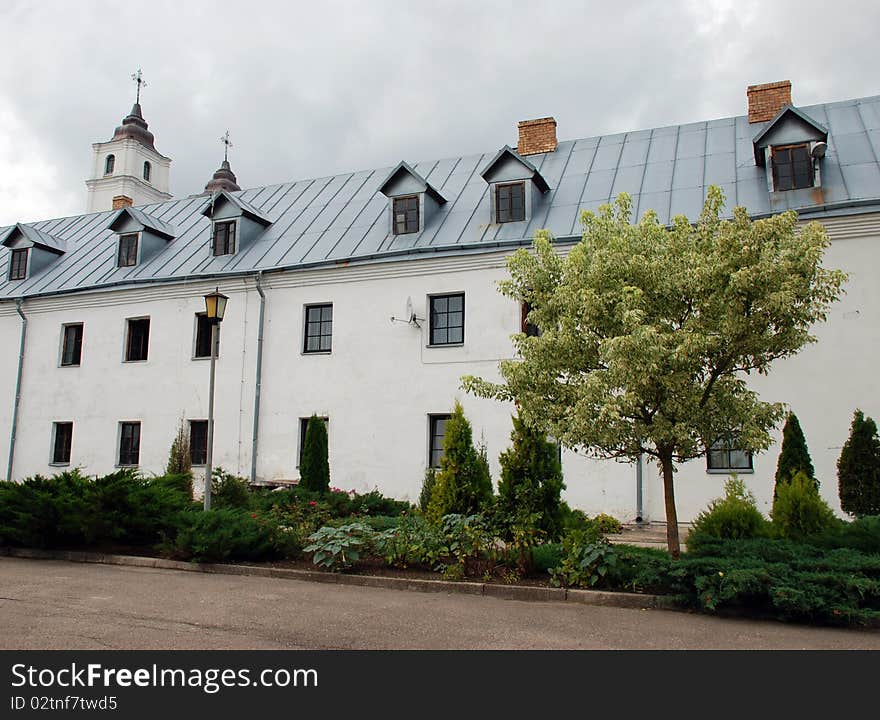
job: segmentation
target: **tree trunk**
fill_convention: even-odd
[[[660,461],[663,477],[667,532],[667,540],[668,550],[671,556],[676,559],[680,557],[680,547],[677,516],[675,501],[672,456],[671,452],[663,452],[660,457]]]

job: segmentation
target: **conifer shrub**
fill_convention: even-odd
[[[843,511],[857,517],[880,515],[880,439],[875,421],[857,409],[854,414],[849,437],[844,445],[837,463],[838,473],[839,498]]]
[[[436,470],[432,467],[428,467],[425,471],[418,502],[419,508],[423,514],[427,512],[434,488],[436,477]]]
[[[778,461],[775,479],[774,498],[775,498],[780,484],[787,482],[798,472],[802,472],[813,479],[818,489],[818,483],[815,479],[815,473],[804,435],[798,419],[794,413],[789,413],[783,429],[781,450]]]
[[[323,494],[329,490],[330,480],[327,431],[325,422],[314,414],[308,421],[305,435],[300,464],[301,487]]]
[[[241,477],[233,475],[218,467],[212,471],[211,493],[212,506],[218,509],[236,508],[243,509],[251,506],[251,494],[247,480]]]
[[[168,462],[166,468],[166,475],[182,475],[190,473],[192,468],[192,462],[190,440],[189,434],[187,430],[185,418],[181,418],[179,422],[177,432],[170,448]]]
[[[781,537],[793,540],[802,540],[828,532],[840,524],[833,511],[819,494],[814,480],[801,471],[792,476],[789,481],[778,486],[771,514],[774,532]]]
[[[725,493],[723,497],[713,500],[708,507],[696,517],[689,535],[688,546],[704,538],[733,539],[751,538],[765,536],[768,532],[768,523],[757,507],[754,495],[746,489],[744,481],[734,475],[727,480],[724,487]]]

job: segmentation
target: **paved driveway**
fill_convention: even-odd
[[[474,649],[777,648],[880,649],[880,631],[863,632],[718,618],[667,611],[622,609],[574,604],[509,601],[488,597],[403,591],[242,576],[227,576],[154,569],[9,558],[0,558],[0,649],[383,649],[387,648]]]

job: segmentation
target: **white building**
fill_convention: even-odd
[[[328,419],[332,485],[414,499],[455,399],[461,400],[478,438],[484,437],[496,479],[498,454],[509,445],[511,407],[465,395],[458,388],[463,374],[498,378],[497,363],[513,353],[510,335],[521,330],[522,310],[496,291],[508,254],[547,227],[563,246],[579,240],[579,215],[628,190],[639,214],[652,207],[665,222],[678,213],[696,219],[709,184],[721,185],[731,205],[745,205],[755,218],[790,208],[825,224],[833,241],[825,264],[850,272],[847,293],[817,330],[819,342],[752,383],[767,400],[787,402],[801,419],[825,499],[838,508],[835,464],[855,407],[880,416],[875,358],[880,350],[880,162],[880,96],[794,109],[790,104],[790,84],[777,83],[749,88],[749,116],[558,142],[553,118],[520,123],[518,148],[242,190],[225,160],[203,195],[166,200],[169,162],[139,135],[97,144],[88,202],[99,212],[0,229],[0,399],[9,410],[0,416],[0,472],[16,479],[75,466],[92,475],[135,464],[145,473],[162,473],[181,416],[191,423],[197,464],[203,460],[208,374],[203,295],[217,287],[229,297],[217,364],[215,466],[258,480],[296,479],[303,419],[315,413]],[[640,506],[635,465],[592,461],[566,451],[563,456],[567,500],[590,513],[607,512],[623,519],[664,519],[662,483],[654,465],[644,465]],[[687,463],[676,476],[680,519],[690,521],[719,491],[732,469],[745,476],[764,510],[769,512],[778,447],[751,459],[741,454]],[[145,161],[152,163],[151,197],[137,180]],[[112,183],[105,176],[107,153],[117,155]],[[111,209],[116,195],[126,195],[135,206]]]

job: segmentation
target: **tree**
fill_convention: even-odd
[[[880,439],[875,421],[870,417],[865,417],[861,410],[857,409],[854,414],[849,437],[843,447],[837,465],[841,508],[846,512],[857,517],[868,515],[880,515]]]
[[[188,435],[185,418],[181,418],[179,422],[177,433],[170,449],[168,462],[166,468],[166,475],[181,475],[190,474],[192,467],[192,460],[189,433]]]
[[[464,414],[461,404],[456,401],[453,413],[446,422],[442,456],[439,469],[436,473],[427,515],[431,521],[438,522],[444,515],[456,513],[466,515],[477,513],[491,500],[493,492],[492,483],[485,452],[478,452],[473,443],[471,426]]]
[[[583,239],[564,257],[555,251],[549,232],[537,232],[532,253],[521,248],[508,259],[510,279],[501,283],[503,294],[532,306],[527,319],[541,329],[539,336],[514,335],[519,358],[501,362],[502,384],[465,376],[462,386],[480,396],[518,402],[522,419],[530,426],[546,430],[567,447],[578,448],[595,457],[634,461],[642,453],[654,458],[662,471],[669,551],[676,558],[680,552],[674,489],[675,464],[704,455],[715,441],[734,437],[740,450],[759,451],[771,445],[770,431],[783,416],[782,404],[763,402],[745,383],[750,372],[767,373],[773,360],[790,356],[815,339],[810,333],[811,324],[825,319],[827,307],[839,296],[845,274],[823,268],[821,262],[829,241],[822,226],[814,222],[798,230],[794,211],[752,222],[744,208],[735,208],[732,220],[720,220],[724,194],[711,186],[698,224],[694,225],[681,215],[667,229],[650,210],[633,226],[630,196],[621,193],[614,204],[583,214]]]
[[[512,446],[499,456],[501,471],[498,487],[497,509],[509,517],[514,517],[521,513],[541,515],[535,526],[549,538],[557,540],[562,530],[561,492],[564,487],[562,471],[556,444],[548,442],[544,433],[527,425],[518,417],[513,417],[513,429],[511,433]]]
[[[326,425],[324,420],[314,415],[308,419],[300,462],[300,486],[306,489],[326,494],[329,488],[330,478],[328,452],[328,439]]]
[[[780,483],[789,481],[794,474],[802,472],[815,481],[818,490],[818,482],[815,478],[815,473],[804,435],[797,417],[792,411],[788,415],[783,429],[781,449],[776,471],[774,493],[775,499]]]

